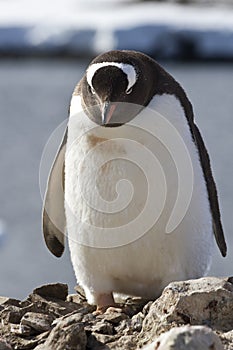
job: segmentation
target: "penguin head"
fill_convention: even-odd
[[[133,119],[147,103],[151,90],[151,86],[149,78],[149,70],[139,53],[131,51],[111,51],[99,56],[90,63],[82,82],[82,98],[85,109],[89,117],[96,123],[105,127],[114,127],[123,125]]]

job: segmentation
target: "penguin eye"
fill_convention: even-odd
[[[130,94],[132,92],[132,88],[128,89],[130,90],[126,90],[126,94]]]

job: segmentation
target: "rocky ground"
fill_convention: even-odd
[[[36,289],[23,301],[12,299],[5,297],[0,297],[0,350],[24,349],[51,350],[122,349],[169,350],[169,349],[178,350],[188,349],[207,350],[233,349],[233,278],[220,279],[212,277],[200,278],[202,279],[170,283],[164,290],[161,296],[157,300],[146,302],[139,298],[129,298],[121,301],[118,308],[111,308],[101,315],[93,314],[95,307],[87,304],[82,292],[79,288],[76,294],[68,295],[68,286],[63,284],[55,284],[43,286]]]

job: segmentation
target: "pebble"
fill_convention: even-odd
[[[49,315],[39,313],[27,312],[22,318],[20,324],[22,326],[27,326],[39,333],[42,333],[51,329],[52,321],[53,323],[54,318]]]

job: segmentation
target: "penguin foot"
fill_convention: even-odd
[[[107,308],[106,313],[115,313],[113,312],[118,313],[122,313],[123,311],[123,309],[119,307],[111,306]]]
[[[100,294],[96,297],[96,301],[97,307],[96,311],[93,312],[94,315],[98,315],[103,314],[110,308],[114,308],[115,304],[112,293],[103,293],[105,294]]]

